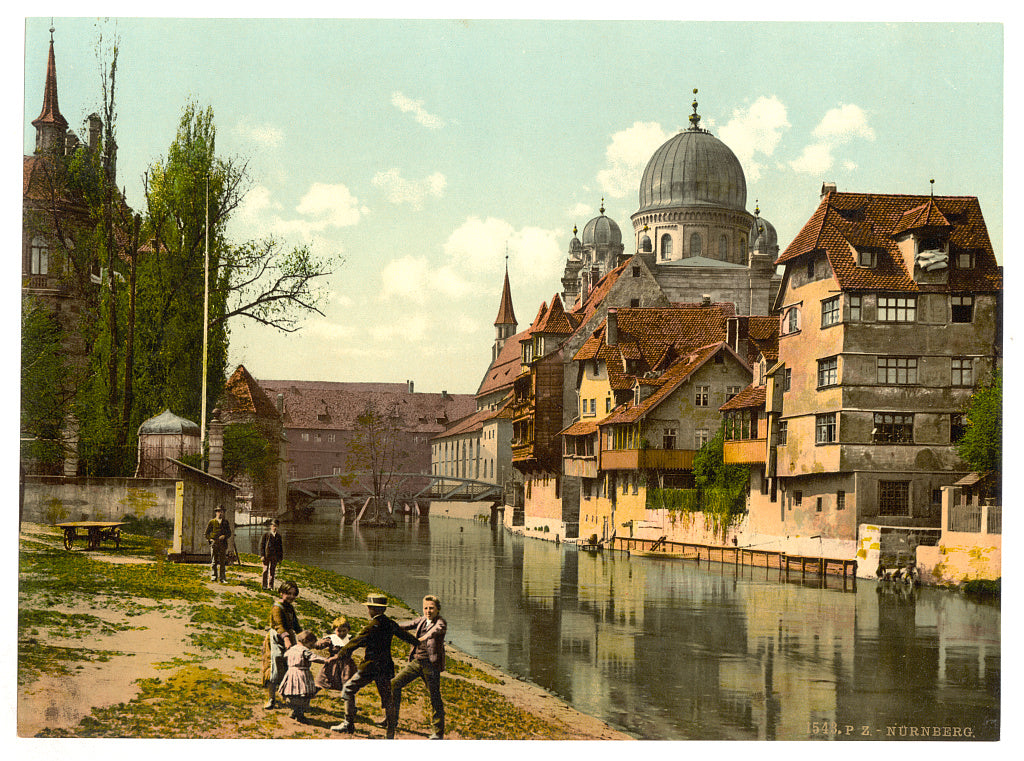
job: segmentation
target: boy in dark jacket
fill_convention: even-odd
[[[274,587],[276,569],[283,558],[283,541],[281,536],[278,532],[279,523],[276,518],[270,521],[269,530],[262,536],[259,553],[263,567],[262,578],[262,589],[271,591]]]

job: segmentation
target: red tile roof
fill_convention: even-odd
[[[776,262],[781,265],[811,252],[824,251],[840,286],[844,290],[879,289],[916,292],[919,288],[896,246],[896,237],[899,233],[925,226],[950,226],[949,241],[951,259],[961,250],[975,253],[975,266],[971,269],[951,268],[947,289],[954,291],[996,291],[1002,289],[1002,271],[996,260],[977,197],[842,193],[832,191],[825,196],[814,213]],[[874,268],[857,267],[855,262],[855,247],[869,247],[879,252]]]
[[[228,413],[250,413],[263,418],[278,419],[279,415],[277,408],[264,391],[243,365],[239,365],[235,371],[226,383],[221,401],[221,410]]]
[[[721,342],[702,347],[683,357],[673,364],[657,379],[660,387],[638,405],[628,403],[621,405],[599,423],[600,427],[613,424],[632,423],[644,417],[647,413],[655,408],[696,371],[720,351],[726,352],[742,363],[744,360],[734,353],[727,344]]]
[[[552,299],[551,306],[545,309],[543,306],[531,328],[531,333],[540,333],[562,335],[570,335],[575,329],[577,325],[573,324],[564,309],[559,295],[555,294]]]
[[[597,421],[587,420],[589,421],[576,421],[561,431],[559,435],[576,436],[591,434],[597,431],[599,426]]]
[[[476,393],[477,397],[489,395],[504,388],[510,388],[516,378],[521,374],[522,358],[521,342],[530,335],[529,329],[506,339],[499,354],[487,370]]]
[[[725,340],[728,310],[717,304],[707,306],[648,308],[626,307],[617,309],[617,341],[612,347],[606,343],[607,318],[583,344],[573,359],[579,361],[598,359],[606,362],[610,386],[617,391],[631,388],[635,377],[649,371],[661,369],[676,358],[692,351],[696,348]],[[631,360],[632,366],[627,373],[626,360]]]
[[[460,394],[410,392],[406,383],[351,383],[281,380],[263,380],[259,384],[269,397],[275,398],[279,392],[284,395],[284,426],[291,429],[355,430],[357,417],[365,410],[368,404],[393,405],[399,416],[401,430],[409,432],[436,433],[442,431],[449,421],[462,419],[476,410],[474,395]]]
[[[434,440],[465,434],[481,430],[484,423],[498,415],[499,410],[486,409],[478,410],[467,416],[453,423],[441,433],[433,437]]]
[[[738,394],[718,408],[722,411],[738,409],[758,408],[765,406],[766,398],[766,387],[752,384],[745,388]]]

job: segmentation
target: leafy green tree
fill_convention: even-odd
[[[356,427],[347,445],[347,466],[350,472],[340,480],[347,486],[357,481],[356,473],[368,475],[373,499],[372,509],[365,517],[368,522],[389,523],[393,520],[387,512],[386,503],[395,501],[403,481],[394,474],[404,471],[411,454],[407,438],[403,432],[400,414],[396,403],[377,400],[367,402],[356,419]]]
[[[62,436],[70,402],[67,384],[68,372],[61,343],[61,328],[50,312],[32,299],[25,299],[22,305],[21,364],[21,456],[23,461],[31,462],[34,470],[49,473],[57,473],[64,456]]]
[[[965,433],[956,444],[956,451],[972,470],[980,473],[1001,472],[1002,413],[1001,371],[996,371],[979,384],[969,400],[965,413]]]

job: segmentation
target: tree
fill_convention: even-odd
[[[208,358],[207,408],[211,410],[224,385],[231,318],[249,319],[288,333],[297,330],[300,317],[310,312],[322,314],[319,305],[326,296],[317,283],[330,274],[330,259],[315,257],[306,246],[288,250],[275,238],[232,244],[226,237],[226,223],[242,202],[250,184],[245,160],[221,157],[216,154],[216,129],[212,110],[190,102],[184,107],[175,138],[166,157],[152,164],[145,176],[147,211],[143,237],[150,242],[139,265],[139,372],[146,397],[139,402],[149,410],[164,406],[197,421],[201,413],[202,359],[197,349],[203,344],[203,309],[207,255],[209,271]]]
[[[968,402],[965,412],[965,433],[956,444],[956,451],[972,470],[979,473],[1001,473],[1002,413],[1001,373],[997,370],[978,385]]]
[[[57,474],[65,452],[62,435],[69,407],[69,394],[66,384],[68,372],[61,343],[61,328],[50,312],[31,299],[27,299],[22,303],[21,364],[21,459],[31,463],[34,471]]]
[[[347,446],[348,454],[347,463],[350,473],[342,479],[345,484],[355,482],[357,472],[369,475],[373,510],[366,516],[371,523],[394,523],[386,507],[388,501],[393,503],[397,495],[399,482],[395,477],[407,461],[409,454],[401,426],[401,420],[397,404],[380,400],[372,400],[367,402],[356,419],[356,428]]]

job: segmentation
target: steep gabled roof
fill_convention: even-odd
[[[531,333],[538,333],[562,335],[570,335],[576,327],[571,321],[564,309],[559,295],[555,294],[552,299],[550,307],[542,309],[531,328]]]
[[[277,408],[260,386],[243,365],[239,365],[225,385],[220,408],[226,412],[255,414],[259,417],[277,419],[279,415]]]
[[[463,418],[453,423],[442,432],[433,437],[433,440],[448,438],[453,436],[462,435],[481,430],[484,423],[493,418],[498,414],[498,410],[486,409],[478,410]]]
[[[745,362],[724,341],[702,347],[682,357],[668,368],[660,377],[654,380],[658,387],[651,395],[635,406],[631,402],[621,405],[599,423],[601,427],[614,424],[632,423],[642,418],[649,412],[654,409],[707,362],[721,351],[726,352],[745,367]]]
[[[584,343],[573,358],[576,362],[597,359],[606,363],[610,386],[617,391],[632,388],[635,375],[663,368],[680,356],[692,352],[695,348],[725,340],[728,310],[719,305],[651,308],[625,307],[616,310],[617,336],[615,344],[609,346],[607,342],[607,318]],[[634,366],[627,373],[626,361],[632,361]]]
[[[506,387],[510,387],[517,376],[521,374],[521,342],[527,339],[531,331],[528,329],[506,339],[498,355],[487,370],[476,393],[476,397],[486,396]]]
[[[910,230],[925,227],[948,227],[950,255],[968,251],[976,255],[973,269],[951,268],[947,289],[954,291],[997,291],[1002,289],[1002,272],[996,260],[977,197],[844,193],[833,191],[826,194],[812,216],[775,263],[785,264],[811,252],[823,252],[827,257],[836,279],[843,290],[881,289],[903,291],[920,290],[897,247],[897,236]],[[876,266],[869,268],[855,266],[857,248],[869,248],[878,253]]]

